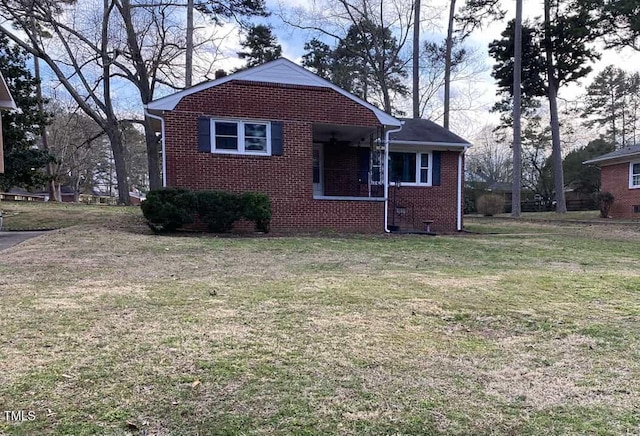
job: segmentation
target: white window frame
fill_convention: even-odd
[[[634,182],[633,177],[634,179],[633,166],[636,165],[640,165],[640,161],[631,161],[629,165],[629,189],[640,189],[640,183],[636,184],[634,184]],[[634,175],[640,176],[640,172]]]
[[[242,119],[242,120],[235,119],[213,118],[210,121],[211,143],[211,153],[220,154],[250,155],[261,156],[271,156],[272,152],[271,141],[271,123],[267,121]],[[216,122],[229,123],[234,123],[237,125],[238,139],[238,150],[220,149],[216,149]],[[266,126],[266,151],[259,151],[245,150],[245,124],[260,124]]]
[[[433,169],[433,151],[420,151],[401,149],[394,149],[389,151],[391,153],[412,153],[416,154],[416,159],[415,178],[416,182],[400,182],[402,186],[425,187],[432,187]],[[420,182],[421,164],[421,158],[424,154],[428,155],[428,170],[427,175],[428,179],[426,183]],[[389,179],[389,186],[393,186],[394,182]],[[389,163],[389,170],[391,166]],[[389,158],[391,161],[391,156]]]

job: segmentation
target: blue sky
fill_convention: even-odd
[[[459,134],[470,138],[488,122],[497,122],[495,115],[488,114],[488,110],[496,100],[494,81],[490,76],[492,61],[487,52],[489,42],[499,37],[506,23],[492,23],[486,28],[475,32],[469,39],[467,44],[479,51],[479,55],[486,65],[485,71],[459,89],[461,93],[467,88],[473,88],[477,95],[475,103],[476,110],[457,120],[454,115],[452,130]],[[254,21],[270,24],[283,48],[284,56],[294,61],[299,61],[304,52],[303,47],[305,42],[317,35],[311,32],[293,28],[283,23],[274,12],[271,17]],[[637,71],[640,64],[640,54],[629,49],[620,52],[611,50],[604,52],[602,60],[595,65],[591,77],[583,80],[582,84],[588,84],[593,76],[609,64],[614,64],[630,71]],[[226,59],[217,59],[216,64],[228,71],[245,63],[235,57],[239,49],[240,33],[233,25],[228,25],[221,29],[217,29],[219,33],[227,35],[222,48]],[[428,4],[433,16],[440,17],[423,25],[423,37],[435,40],[444,40],[446,29],[447,1],[443,0],[430,0]],[[132,92],[128,84],[115,82],[114,86],[121,111],[141,114],[142,106],[136,97],[136,93]],[[281,4],[284,8],[309,5],[309,0],[267,0],[267,6],[272,11],[277,11]],[[541,0],[526,2],[525,17],[541,15]],[[583,90],[578,84],[561,91],[561,97],[572,99],[579,98]],[[45,92],[57,94],[56,98],[63,98],[63,93],[60,88],[55,89],[45,75]],[[503,2],[508,10],[507,19],[514,17],[514,1]],[[325,42],[333,45],[334,41],[324,38]]]

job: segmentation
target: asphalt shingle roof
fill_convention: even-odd
[[[471,144],[469,142],[460,137],[448,130],[432,121],[424,119],[408,119],[398,118],[404,122],[401,131],[390,134],[390,140],[397,142],[407,141],[418,142],[428,142],[458,145],[462,146]]]
[[[627,156],[631,156],[635,155],[640,154],[640,145],[636,145],[624,148],[623,148],[586,161],[582,163],[584,164],[599,163],[620,158]]]

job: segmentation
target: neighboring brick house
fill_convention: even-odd
[[[17,109],[17,108],[3,76],[0,73],[0,110],[13,110]],[[0,118],[0,173],[4,173],[4,152],[3,141],[2,128],[1,115]]]
[[[392,132],[402,128],[402,122],[286,59],[279,59],[260,66],[211,81],[151,102],[147,106],[147,114],[157,120],[163,137],[163,178],[165,186],[180,187],[196,190],[211,189],[239,192],[252,191],[267,193],[272,203],[273,213],[271,228],[275,230],[316,230],[327,229],[342,232],[383,232],[395,222],[398,230],[422,230],[424,220],[432,221],[432,231],[449,232],[462,229],[463,153],[470,144],[431,122],[423,120],[408,121],[405,126],[417,123],[410,136]],[[385,174],[393,174],[400,183],[400,188],[384,183]]]
[[[636,145],[611,152],[596,158],[583,162],[587,165],[598,165],[601,169],[601,192],[610,192],[615,197],[610,213],[611,218],[640,218],[640,146]]]

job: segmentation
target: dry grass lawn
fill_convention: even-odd
[[[410,434],[491,435],[640,434],[640,230],[633,226],[532,223],[477,220],[468,224],[472,230],[491,234],[428,237],[410,236],[235,237],[153,236],[143,225],[140,217],[128,210],[124,213],[105,212],[104,219],[53,231],[0,253],[0,400],[3,410],[35,411],[35,420],[12,424],[0,416],[0,434],[134,435],[313,434]]]

